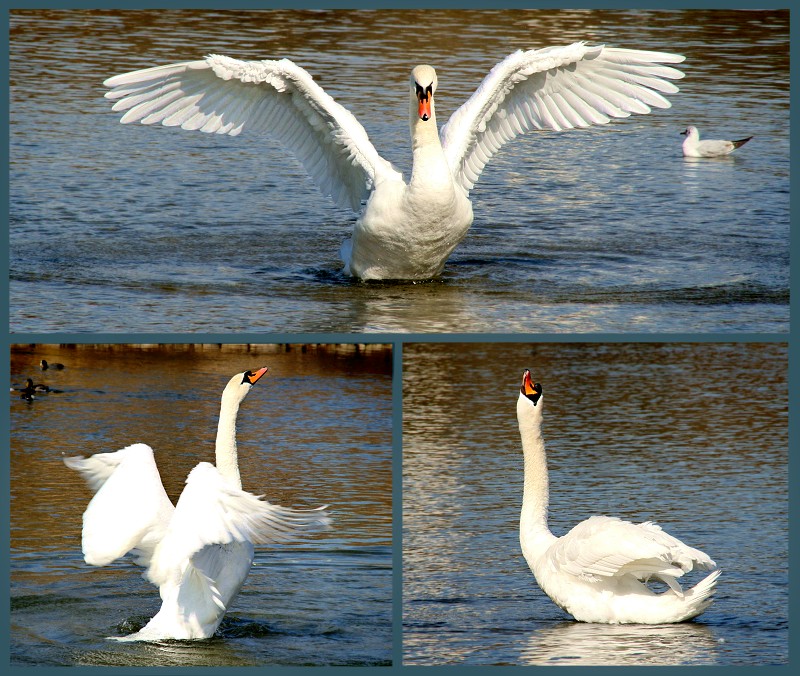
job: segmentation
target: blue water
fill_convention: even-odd
[[[268,346],[116,347],[27,346],[12,350],[11,375],[15,386],[29,376],[62,392],[43,395],[30,402],[11,396],[11,428],[10,657],[12,666],[141,666],[388,665],[392,658],[391,350],[374,347],[354,355],[341,347],[273,348]],[[199,461],[212,461],[220,392],[232,374],[266,363],[272,372],[260,380],[242,404],[236,429],[243,488],[278,504],[301,507],[329,506],[333,523],[330,530],[283,545],[256,547],[255,562],[242,589],[212,640],[120,643],[106,639],[135,632],[158,611],[158,591],[127,558],[101,568],[86,565],[81,554],[81,515],[92,495],[79,475],[63,466],[62,457],[113,451],[138,441],[152,445],[166,492],[176,501],[188,473]],[[63,371],[35,372],[40,359],[67,364]]]
[[[289,331],[378,332],[657,331],[782,332],[788,330],[789,226],[789,11],[620,12],[568,11],[423,12],[429,30],[418,30],[416,11],[303,12],[12,11],[10,33],[10,327],[13,332],[188,332]],[[409,166],[406,92],[408,72],[417,62],[429,62],[438,69],[440,122],[469,96],[492,66],[513,50],[580,40],[684,53],[686,76],[672,108],[582,131],[534,133],[507,146],[488,166],[473,192],[475,223],[437,280],[422,284],[363,284],[343,277],[337,253],[355,218],[323,198],[292,157],[267,136],[214,137],[180,130],[121,125],[102,96],[105,77],[129,70],[221,53],[241,58],[291,58],[308,69],[322,86],[361,120],[379,151],[403,169]],[[707,137],[756,137],[728,159],[697,162],[682,159],[679,133],[692,123]]]
[[[405,665],[771,665],[788,663],[789,624],[788,424],[787,349],[786,344],[583,344],[474,344],[405,345],[404,349],[403,402],[403,660]],[[515,410],[521,372],[529,366],[544,390],[544,432],[550,476],[550,529],[559,536],[590,515],[605,514],[637,522],[653,520],[671,534],[710,555],[722,570],[713,605],[693,622],[663,626],[613,626],[576,623],[540,591],[519,549],[519,518],[522,495],[522,456]],[[690,573],[689,586],[701,578]]]

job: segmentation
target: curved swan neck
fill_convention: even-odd
[[[215,450],[216,460],[216,467],[225,480],[238,489],[242,488],[238,464],[238,458],[236,440],[236,421],[240,403],[242,399],[238,392],[226,388],[222,395]]]
[[[549,531],[547,524],[549,496],[549,488],[547,464],[544,441],[541,429],[541,408],[544,402],[540,399],[537,411],[525,397],[521,395],[517,405],[519,426],[524,458],[524,479],[520,526],[523,531],[528,532]]]

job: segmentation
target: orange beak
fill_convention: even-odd
[[[431,101],[432,97],[431,95],[421,94],[419,97],[419,106],[418,113],[421,120],[426,121],[432,117],[431,109]]]
[[[269,367],[265,366],[251,372],[247,377],[251,385],[255,384],[258,380],[268,372],[268,368]]]
[[[525,370],[523,378],[523,391],[525,395],[530,395],[536,393],[530,371]]]

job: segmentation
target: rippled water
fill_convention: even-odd
[[[589,331],[786,331],[788,322],[789,162],[789,13],[784,12],[426,11],[421,31],[418,11],[293,12],[160,11],[12,11],[10,15],[10,326],[12,331],[334,331],[338,332]],[[409,163],[406,99],[408,71],[416,62],[430,62],[438,68],[440,117],[443,121],[470,94],[493,65],[514,50],[582,40],[684,53],[686,76],[672,109],[590,130],[534,134],[507,147],[490,164],[474,190],[475,224],[436,282],[422,284],[362,284],[342,276],[337,252],[354,219],[321,196],[296,162],[268,138],[250,135],[233,138],[120,124],[103,97],[102,79],[127,70],[221,53],[241,58],[289,57],[307,68],[321,85],[360,118],[379,151],[407,171]],[[720,161],[685,161],[680,154],[681,130],[693,123],[707,136],[756,137],[734,156]]]
[[[392,657],[391,410],[391,349],[375,346],[355,354],[342,348],[275,349],[268,346],[129,349],[125,346],[69,348],[41,346],[12,349],[11,384],[23,384],[28,375],[61,391],[27,402],[13,395],[10,403],[11,439],[11,621],[10,652],[12,665],[220,666],[255,665],[386,665]],[[138,630],[159,608],[158,592],[127,559],[99,569],[83,563],[80,538],[81,516],[91,495],[80,476],[63,465],[61,457],[113,451],[139,440],[153,446],[167,493],[176,500],[188,472],[200,460],[212,460],[220,393],[231,374],[266,363],[272,372],[254,387],[240,409],[237,434],[243,487],[278,504],[308,507],[330,504],[333,521],[331,530],[285,545],[256,548],[255,563],[243,588],[213,639],[197,642],[116,643],[105,639]],[[35,372],[40,359],[67,364],[63,371]]]
[[[763,665],[788,663],[788,444],[787,349],[785,344],[582,344],[475,344],[404,345],[403,361],[403,652],[406,665],[457,664],[482,665],[603,665]],[[545,394],[544,430],[550,473],[550,527],[557,536],[592,514],[607,514],[635,521],[655,520],[668,532],[708,553],[723,570],[714,604],[695,621],[672,626],[610,626],[575,623],[539,590],[520,551],[518,529],[522,489],[522,459],[515,409],[522,368],[531,367]]]

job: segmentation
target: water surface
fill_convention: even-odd
[[[10,326],[12,331],[189,331],[476,332],[786,331],[788,325],[789,225],[789,11],[425,11],[426,30],[418,30],[419,11],[30,11],[10,13]],[[473,192],[475,224],[438,279],[424,284],[356,282],[342,275],[337,253],[355,218],[322,196],[292,157],[267,136],[220,137],[171,129],[121,125],[103,97],[103,79],[125,71],[221,53],[244,59],[288,57],[305,67],[326,90],[360,119],[380,153],[408,171],[407,82],[411,66],[424,61],[438,68],[440,124],[472,93],[492,66],[514,50],[580,41],[684,53],[686,77],[672,108],[587,130],[534,133],[507,146],[488,166]],[[733,156],[719,161],[684,161],[680,133],[690,123],[708,137],[756,137]]]
[[[22,384],[28,375],[63,392],[43,395],[28,403],[12,395],[10,408],[11,432],[11,625],[11,665],[223,666],[284,665],[388,665],[392,659],[391,425],[391,350],[376,345],[357,353],[344,347],[227,346],[129,348],[125,346],[69,348],[38,346],[12,349],[11,384]],[[81,515],[92,495],[78,474],[64,467],[61,457],[113,451],[138,441],[152,445],[167,494],[177,500],[188,472],[201,460],[212,462],[220,393],[232,374],[266,363],[272,372],[258,382],[241,406],[237,429],[239,460],[244,488],[275,503],[306,508],[330,504],[332,529],[282,546],[256,547],[255,565],[214,638],[197,642],[116,643],[106,638],[134,632],[153,616],[160,606],[157,589],[140,577],[141,570],[125,559],[99,569],[83,562],[80,543]],[[67,364],[63,371],[35,372],[40,359]]]
[[[759,665],[788,663],[788,449],[787,354],[786,344],[529,344],[420,344],[404,346],[403,401],[403,656],[406,665],[458,664],[473,665]],[[540,591],[520,551],[518,529],[522,490],[522,454],[516,418],[516,401],[523,367],[530,367],[544,390],[544,431],[550,475],[550,528],[558,536],[594,513],[616,516],[635,522],[654,520],[669,533],[709,554],[722,570],[713,606],[691,623],[655,626],[615,626],[575,623]],[[687,575],[691,585],[703,576]]]

